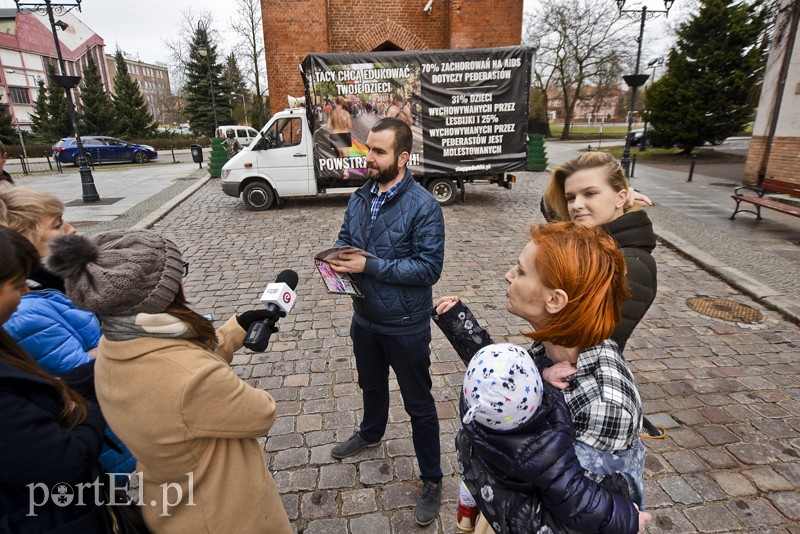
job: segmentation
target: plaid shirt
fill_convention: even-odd
[[[573,420],[576,435],[575,439],[601,451],[617,452],[629,449],[638,442],[642,424],[642,405],[635,380],[620,352],[616,343],[609,339],[600,344],[582,351],[578,357],[576,378],[564,392],[565,398]],[[546,351],[542,343],[537,342],[530,348],[534,359],[546,357]]]
[[[400,181],[387,191],[379,194],[379,185],[377,181],[373,181],[373,184],[371,190],[372,201],[371,206],[371,218],[370,225],[374,224],[381,206],[395,195],[399,186],[403,182]]]

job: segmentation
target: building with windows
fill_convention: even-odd
[[[150,111],[159,123],[164,124],[170,122],[167,114],[174,106],[173,97],[171,93],[168,69],[166,65],[146,63],[134,58],[127,53],[122,52],[131,78],[137,81]],[[116,72],[116,63],[114,55],[106,54],[105,63],[112,85],[111,90],[113,95],[113,82]]]
[[[601,90],[593,86],[587,86],[582,89],[582,98],[576,103],[573,116],[573,122],[600,123],[611,121],[624,121],[627,111],[625,107],[627,92],[618,86],[607,87]],[[562,92],[554,87],[548,87],[547,94],[548,98],[547,107],[548,118],[555,123],[562,122],[566,113],[564,106]],[[639,120],[639,113],[636,113],[636,120]]]
[[[23,130],[30,130],[30,115],[38,95],[38,81],[45,79],[47,62],[56,65],[56,72],[60,73],[55,45],[51,28],[46,15],[34,13],[19,13],[14,9],[0,9],[0,104],[7,105],[14,124]],[[67,25],[64,30],[57,30],[63,59],[66,65],[67,75],[81,76],[89,57],[94,59],[107,86],[110,79],[105,68],[105,48],[103,39],[71,13],[65,13],[57,18]]]

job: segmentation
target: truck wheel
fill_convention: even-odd
[[[454,203],[456,198],[456,187],[452,180],[448,178],[434,178],[428,183],[427,188],[430,193],[434,196],[439,204],[443,206],[448,206]]]
[[[254,211],[264,211],[269,209],[275,201],[275,195],[271,187],[267,184],[263,182],[252,182],[245,187],[242,194],[242,199],[247,209]]]

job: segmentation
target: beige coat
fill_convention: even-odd
[[[251,533],[290,534],[292,530],[257,438],[266,434],[275,420],[276,403],[268,392],[248,386],[229,367],[234,351],[241,347],[245,333],[233,317],[216,332],[221,343],[215,354],[187,340],[145,337],[119,342],[101,338],[95,372],[96,391],[102,410],[109,425],[138,459],[137,472],[141,478],[140,497],[146,522],[154,533]]]

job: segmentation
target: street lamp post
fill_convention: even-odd
[[[198,52],[201,56],[205,57],[207,61],[208,73],[212,103],[212,108],[214,119],[215,135],[218,128],[218,121],[213,82],[211,70],[210,53],[210,48],[208,44],[208,39],[207,30],[206,28],[205,39],[206,39],[205,46],[198,47]]]
[[[82,185],[82,200],[86,203],[96,202],[100,200],[86,156],[82,142],[79,134],[72,90],[80,81],[80,77],[67,75],[66,67],[62,54],[56,28],[66,29],[68,25],[62,21],[55,21],[54,14],[62,15],[76,8],[80,11],[81,0],[61,1],[44,0],[39,2],[20,0],[15,0],[18,12],[36,12],[48,15],[49,20],[55,44],[61,75],[53,77],[52,81],[65,89],[68,108],[78,151],[79,172]]]
[[[632,128],[635,113],[638,88],[642,86],[649,79],[649,74],[639,74],[644,29],[646,20],[657,17],[661,14],[667,16],[675,0],[664,0],[665,10],[648,10],[645,5],[641,9],[629,10],[623,9],[626,0],[615,0],[620,14],[627,16],[632,19],[640,21],[639,35],[637,41],[638,44],[635,71],[633,75],[622,76],[631,91],[631,101],[628,115],[626,139],[623,154],[620,163],[625,173],[626,177],[630,177],[630,169],[631,163],[630,154],[631,142],[630,135]]]
[[[243,108],[245,124],[249,126],[249,121],[248,119],[246,106],[245,95],[241,93],[231,92],[230,94],[234,96],[236,95],[241,96],[243,104]]]

